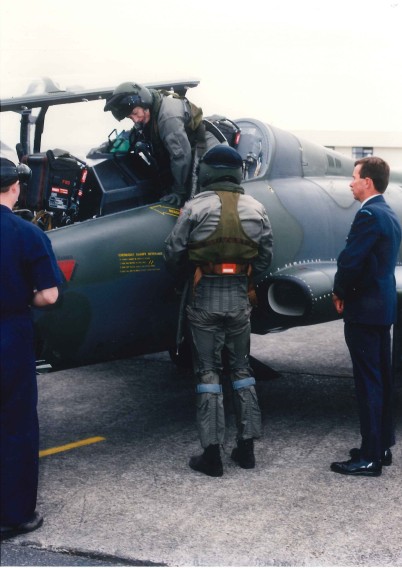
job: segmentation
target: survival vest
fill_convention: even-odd
[[[189,121],[186,125],[186,129],[193,132],[197,130],[201,123],[203,118],[203,113],[202,109],[187,99],[187,97],[178,94],[174,92],[164,90],[160,90],[156,92],[162,96],[169,96],[173,98],[179,99],[183,101],[183,103],[187,104],[190,111],[189,116]],[[159,107],[161,100],[160,98]]]
[[[214,192],[219,196],[221,203],[221,215],[217,226],[214,232],[206,238],[200,241],[189,243],[189,259],[199,266],[208,266],[213,269],[213,265],[220,265],[228,263],[246,267],[250,260],[257,256],[258,252],[258,243],[254,242],[245,232],[241,224],[237,208],[239,197],[241,192],[233,189],[233,184],[220,184],[218,189]]]
[[[176,93],[164,90],[151,90],[153,97],[153,103],[151,113],[151,118],[152,122],[151,129],[152,144],[157,144],[159,140],[158,117],[163,97],[168,96],[181,100],[185,111],[188,115],[188,119],[185,125],[185,129],[191,144],[197,140],[197,136],[195,135],[202,125],[203,113],[202,109],[191,102],[187,98]]]

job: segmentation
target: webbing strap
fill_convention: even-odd
[[[218,394],[222,393],[222,386],[219,384],[207,384],[201,383],[196,386],[196,392],[197,394],[208,393],[213,393]]]
[[[253,386],[256,384],[255,378],[253,377],[248,377],[246,378],[237,380],[232,382],[232,386],[234,390],[237,390],[248,387]]]

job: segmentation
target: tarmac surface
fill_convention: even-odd
[[[252,355],[281,373],[277,378],[256,383],[262,409],[264,434],[255,444],[256,469],[244,471],[229,459],[235,436],[234,418],[230,403],[230,392],[226,384],[227,436],[223,451],[224,477],[215,479],[192,471],[188,466],[189,456],[201,453],[195,425],[195,397],[191,372],[177,370],[166,353],[151,355],[38,376],[40,399],[41,449],[57,452],[41,456],[38,509],[46,519],[40,530],[2,542],[2,565],[124,566],[402,566],[402,444],[393,448],[394,463],[377,478],[342,476],[329,471],[331,461],[347,459],[349,449],[360,444],[350,360],[344,343],[342,321],[262,336],[252,336]],[[399,384],[395,404],[398,439],[402,430],[402,390]]]

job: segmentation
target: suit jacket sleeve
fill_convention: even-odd
[[[378,223],[374,214],[367,209],[363,208],[357,213],[348,236],[346,246],[339,255],[338,262],[338,268],[334,280],[334,292],[340,299],[344,299],[347,294],[356,286],[363,285],[371,250],[379,236],[379,232]]]

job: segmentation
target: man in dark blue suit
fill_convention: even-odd
[[[395,436],[392,413],[391,326],[396,320],[397,301],[395,271],[401,239],[401,226],[395,213],[385,201],[383,196],[389,181],[389,165],[380,158],[368,157],[356,161],[350,186],[354,196],[362,205],[355,217],[344,249],[339,255],[337,272],[334,279],[333,302],[338,313],[343,314],[345,339],[351,356],[359,411],[361,438],[361,447],[350,450],[351,460],[331,463],[331,470],[338,473],[352,475],[380,476],[383,465],[392,465],[391,446],[395,444]]]

